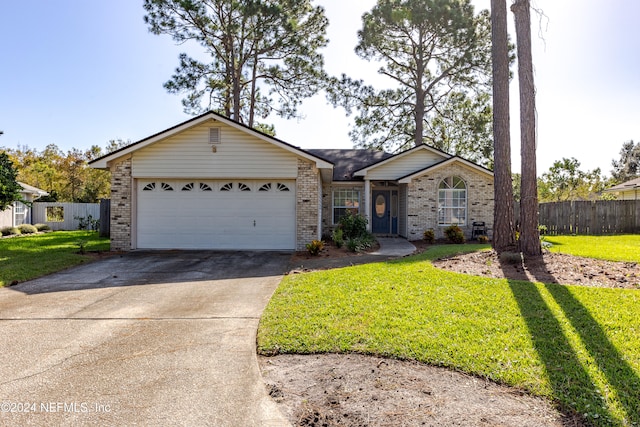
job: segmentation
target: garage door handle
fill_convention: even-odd
[[[254,219],[253,224],[253,226],[256,227],[256,222]]]

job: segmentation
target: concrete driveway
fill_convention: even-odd
[[[0,337],[2,350],[0,364],[0,425],[153,425],[280,426],[288,424],[267,395],[258,368],[255,352],[256,332],[260,315],[287,267],[290,254],[262,252],[142,252],[113,257],[9,288],[0,288]]]

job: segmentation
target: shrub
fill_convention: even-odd
[[[324,242],[320,240],[313,240],[312,242],[307,244],[306,247],[308,251],[311,255],[318,255],[320,252],[324,247]]]
[[[449,242],[457,244],[463,243],[465,242],[465,238],[464,234],[462,230],[459,226],[455,225],[448,226],[450,227],[445,228],[444,232]]]
[[[477,238],[478,242],[481,243],[488,243],[489,241],[489,240],[488,236],[484,235],[479,235]]]
[[[44,224],[39,223],[34,225],[38,231],[50,231],[51,229],[50,225]]]
[[[366,233],[361,236],[356,238],[352,238],[347,240],[346,245],[348,250],[354,252],[360,252],[369,248],[373,246],[375,239],[370,233]]]
[[[332,235],[332,240],[337,248],[341,248],[344,244],[343,230],[342,229],[338,227],[333,230]]]
[[[0,230],[0,231],[3,236],[13,235],[17,235],[21,234],[20,230],[18,228],[14,227],[5,227]]]
[[[30,224],[22,224],[18,226],[18,228],[22,234],[30,234],[37,233],[37,228]]]
[[[339,224],[343,232],[343,238],[348,240],[349,239],[358,238],[367,235],[367,226],[368,220],[363,215],[359,214],[354,215],[351,211],[347,211],[347,214],[340,218]]]
[[[75,244],[78,248],[78,253],[82,255],[86,254],[86,247],[88,243],[88,239],[81,239],[77,241],[76,242]]]
[[[546,225],[539,225],[538,228],[540,235],[545,235],[547,233],[548,229]]]
[[[428,229],[424,231],[423,236],[423,241],[424,239],[427,243],[432,244],[435,242],[435,234],[433,229]]]
[[[78,229],[81,230],[87,230],[98,231],[99,229],[99,224],[100,220],[98,219],[93,218],[92,215],[88,215],[86,218],[82,217],[74,217],[74,219],[78,220]]]

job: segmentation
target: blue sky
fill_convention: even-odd
[[[53,142],[64,150],[75,148],[85,149],[95,144],[105,146],[108,140],[119,138],[136,141],[190,118],[182,110],[180,96],[168,94],[162,86],[170,77],[177,63],[178,54],[194,47],[175,45],[169,37],[151,35],[143,21],[142,1],[34,0],[26,3],[4,0],[2,4],[0,21],[0,127],[5,133],[0,139],[0,146],[13,147],[20,145],[40,149]],[[585,170],[598,167],[609,174],[612,159],[617,158],[622,143],[630,139],[640,140],[640,38],[635,35],[640,9],[638,0],[537,0],[535,4],[547,17],[540,20],[534,15],[534,61],[536,73],[538,123],[538,173],[546,171],[553,161],[565,157],[577,157]],[[329,35],[330,43],[325,52],[327,71],[334,74],[344,73],[371,81],[383,88],[385,82],[376,73],[377,66],[360,60],[353,52],[361,15],[375,4],[375,0],[317,0],[325,9],[330,20]],[[341,110],[327,105],[321,94],[302,104],[303,119],[286,121],[272,117],[279,138],[303,148],[351,148],[347,133],[350,121]],[[519,170],[518,98],[516,80],[511,84],[513,169]],[[489,8],[489,0],[473,0],[476,7]]]

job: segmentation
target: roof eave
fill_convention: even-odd
[[[478,171],[483,173],[492,177],[495,176],[493,172],[483,167],[465,159],[458,156],[453,156],[448,159],[446,159],[441,162],[437,163],[418,171],[412,173],[403,177],[398,178],[398,183],[403,184],[408,184],[416,177],[445,166],[451,163],[455,162],[459,162]]]
[[[383,159],[365,167],[358,170],[353,173],[354,176],[366,176],[367,172],[389,162],[391,162],[399,158],[403,157],[421,149],[427,150],[439,155],[446,159],[452,157],[451,155],[445,152],[425,144],[422,144],[413,148],[394,155],[385,159]]]
[[[204,122],[211,119],[218,121],[235,128],[251,134],[259,139],[277,146],[315,163],[316,167],[320,169],[333,169],[333,163],[313,155],[299,148],[271,136],[255,130],[211,111],[182,123],[127,146],[89,162],[90,167],[98,169],[108,169],[111,162],[136,151],[159,141],[165,139]]]

